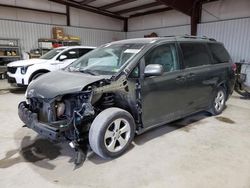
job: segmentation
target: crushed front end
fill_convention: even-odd
[[[41,135],[51,140],[56,141],[60,141],[67,140],[74,141],[79,139],[83,137],[85,130],[88,130],[88,122],[93,118],[94,112],[93,106],[91,105],[92,93],[91,91],[83,91],[75,93],[60,96],[50,99],[35,97],[27,97],[27,101],[21,102],[18,107],[18,112],[20,119],[24,122],[27,127],[32,129]],[[80,126],[84,124],[85,126]]]

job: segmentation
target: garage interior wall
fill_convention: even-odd
[[[123,21],[105,16],[104,16],[73,8],[70,9],[71,27],[66,27],[66,16],[58,14],[40,12],[15,8],[0,7],[0,37],[9,38],[15,38],[20,39],[22,47],[24,51],[29,51],[38,47],[38,38],[52,38],[52,27],[57,26],[63,27],[66,34],[80,36],[81,38],[82,45],[98,46],[102,44],[116,40],[124,39],[126,35],[122,32],[123,26]],[[63,5],[46,1],[48,0],[27,0],[23,1],[17,0],[1,0],[1,4],[17,6],[37,9],[38,6],[40,10],[59,12],[62,13],[66,13],[66,7]]]
[[[172,11],[168,11],[160,13],[147,15],[138,17],[132,18],[128,20],[128,27],[127,38],[144,37],[142,36],[147,35],[153,32],[157,33],[159,37],[160,36],[179,35],[190,34],[190,17],[186,15],[175,10],[170,10]]]
[[[234,62],[239,62],[240,60],[244,60],[250,63],[250,52],[249,54],[250,46],[250,0],[223,0],[209,3],[203,5],[202,11],[201,24],[198,25],[198,35],[210,37],[214,38],[219,41],[224,43],[225,46],[231,55]]]
[[[202,11],[201,22],[198,27],[197,35],[210,37],[224,43],[226,47],[230,53],[232,57],[233,61],[238,62],[243,59],[249,62],[250,60],[250,55],[249,51],[250,47],[250,0],[221,0],[204,4],[203,3]],[[177,35],[190,34],[190,17],[183,14],[174,10],[170,10],[172,11],[168,11],[156,14],[142,16],[129,19],[128,26],[129,30],[127,34],[127,38],[142,37],[151,33],[154,32],[158,34],[158,36],[166,36]]]

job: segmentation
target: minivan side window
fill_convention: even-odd
[[[222,44],[216,43],[208,43],[209,48],[211,51],[213,58],[213,62],[214,64],[225,63],[230,61],[230,56],[227,51]]]
[[[206,44],[202,43],[180,43],[180,46],[182,50],[184,60],[185,68],[197,67],[198,66],[206,65],[210,64],[210,57],[209,52],[207,49],[207,48]]]
[[[159,64],[163,66],[163,71],[165,72],[169,72],[180,69],[179,68],[179,67],[177,55],[176,48],[175,44],[164,44],[162,45],[157,47],[153,49],[150,53],[145,56],[145,66],[149,65],[150,64]]]
[[[132,78],[139,78],[139,74],[140,76],[139,71],[140,73],[139,65],[137,65],[130,74],[129,77]]]

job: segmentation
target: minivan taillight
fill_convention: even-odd
[[[231,63],[233,64],[231,65],[232,67],[232,69],[235,73],[237,69],[237,65],[235,63]]]

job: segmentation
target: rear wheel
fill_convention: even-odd
[[[124,110],[117,108],[108,108],[100,113],[94,120],[90,128],[89,135],[89,142],[91,147],[94,152],[103,158],[114,158],[119,156],[124,153],[132,141],[134,137],[135,131],[135,125],[134,120],[130,113]]]
[[[215,97],[214,95],[210,110],[208,111],[210,112],[214,115],[218,115],[219,114],[225,109],[226,95],[225,89],[223,87],[219,87],[216,92]]]

